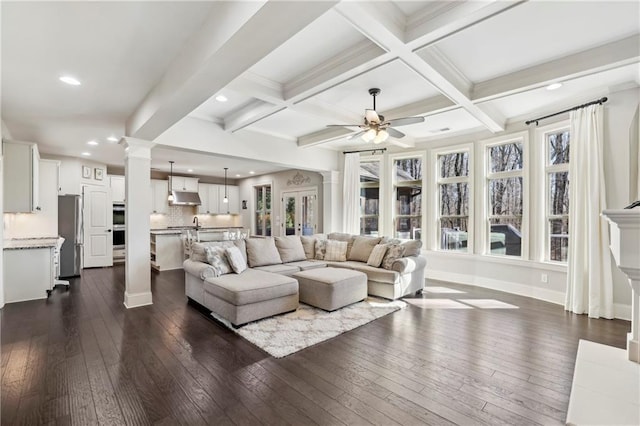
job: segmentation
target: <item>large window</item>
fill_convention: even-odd
[[[395,238],[421,240],[422,228],[422,211],[423,161],[422,157],[395,159],[393,165],[395,201],[394,218]]]
[[[488,220],[487,251],[493,255],[522,256],[523,209],[524,191],[524,143],[520,140],[488,145],[486,154],[487,162],[487,188]]]
[[[570,134],[568,129],[562,129],[545,134],[546,158],[545,164],[547,197],[546,217],[547,221],[546,244],[546,260],[562,262],[567,262],[569,227],[569,162]]]
[[[362,161],[360,165],[360,235],[372,235],[377,236],[379,231],[380,185],[380,161]]]
[[[470,197],[470,155],[468,150],[438,154],[436,159],[437,169],[438,215],[440,242],[439,247],[443,250],[452,250],[466,252],[470,250],[470,241],[471,235],[469,231]]]
[[[255,207],[255,222],[256,226],[255,233],[256,235],[271,236],[271,186],[269,185],[255,186]]]

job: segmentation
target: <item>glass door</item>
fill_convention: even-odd
[[[296,191],[292,191],[284,192],[282,199],[283,205],[282,209],[284,213],[283,230],[283,235],[311,235],[316,233],[317,225],[317,190]]]

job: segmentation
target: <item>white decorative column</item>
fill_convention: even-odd
[[[610,236],[611,240],[610,247],[618,267],[628,277],[632,292],[632,329],[628,336],[627,344],[628,360],[640,363],[640,208],[635,209],[604,210],[602,214],[610,221]]]
[[[323,180],[323,233],[329,234],[328,233],[340,231],[342,230],[342,219],[339,213],[342,210],[340,200],[341,199],[340,186],[339,171],[329,171],[327,172],[322,172]]]
[[[150,260],[150,208],[151,204],[150,177],[151,148],[155,146],[153,142],[128,137],[124,137],[120,142],[125,148],[125,252],[125,278],[126,288],[124,298],[124,303],[127,308],[132,308],[152,304]]]

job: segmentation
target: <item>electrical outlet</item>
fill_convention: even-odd
[[[542,273],[541,276],[541,282],[544,283],[548,283],[548,275],[546,273]]]

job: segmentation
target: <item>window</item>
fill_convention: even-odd
[[[569,235],[569,164],[570,134],[568,129],[559,129],[545,134],[546,157],[545,166],[547,195],[546,220],[547,224],[546,241],[546,260],[562,262],[566,262],[567,258]]]
[[[524,157],[523,153],[524,145],[522,140],[487,145],[487,169],[486,173],[487,183],[488,227],[487,252],[494,255],[522,256],[523,207],[524,193]]]
[[[469,216],[470,212],[470,153],[468,149],[460,151],[438,154],[436,162],[437,166],[438,221],[439,223],[440,249],[466,252],[470,250]]]
[[[360,234],[377,236],[379,231],[380,172],[380,161],[361,161],[360,166]]]
[[[254,186],[256,199],[255,220],[256,227],[255,231],[255,235],[272,236],[271,229],[271,185]]]
[[[395,238],[421,240],[422,222],[422,211],[423,161],[422,157],[411,158],[395,159],[393,163],[395,201],[394,218]]]

